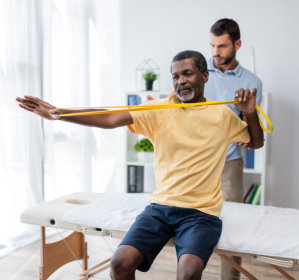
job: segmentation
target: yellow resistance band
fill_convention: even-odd
[[[59,114],[58,116],[62,117],[75,116],[83,115],[106,114],[123,112],[151,110],[164,109],[183,107],[187,107],[205,105],[209,105],[232,104],[236,104],[240,102],[237,100],[233,100],[231,101],[215,101],[195,103],[189,103],[167,104],[144,104],[140,105],[122,106],[118,106],[96,107],[87,107],[65,108],[58,108],[61,109],[100,109],[99,111],[79,112],[73,113]],[[260,119],[258,114],[259,122],[261,127],[265,132],[270,133],[273,131],[273,127],[272,123],[268,117],[256,103],[255,107],[266,120],[269,126],[269,130],[265,128]],[[105,110],[107,109],[114,109],[112,110]]]

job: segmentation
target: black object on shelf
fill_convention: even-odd
[[[130,193],[138,193],[143,192],[144,178],[143,174],[144,174],[144,166],[128,165],[127,170],[127,192]]]

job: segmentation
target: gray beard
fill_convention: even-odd
[[[192,100],[194,98],[195,94],[194,90],[192,88],[192,94],[188,95],[180,95],[180,93],[176,91],[176,95],[180,101],[184,102],[188,102]]]

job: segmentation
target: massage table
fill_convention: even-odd
[[[82,260],[83,268],[80,279],[85,280],[109,268],[110,258],[89,269],[88,264],[87,243],[85,239],[85,234],[89,234],[119,238],[123,237],[137,216],[150,201],[150,194],[143,193],[135,194],[111,194],[89,193],[75,193],[43,203],[37,205],[24,211],[21,216],[21,222],[41,226],[41,262],[39,270],[39,280],[47,280],[52,273],[65,264],[75,260]],[[287,279],[296,280],[283,267],[291,267],[299,264],[299,210],[267,206],[259,206],[229,202],[224,202],[220,218],[223,222],[223,231],[214,252],[241,272],[249,279],[258,279],[247,270],[233,261],[232,256],[250,257],[268,263]],[[45,231],[47,227],[74,231],[69,236],[57,242],[47,244]],[[173,245],[170,241],[168,245]]]

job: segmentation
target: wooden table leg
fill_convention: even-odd
[[[45,227],[41,227],[41,263],[39,269],[39,279],[44,280],[48,279],[50,275],[63,265],[72,261],[78,260],[82,260],[83,271],[87,269],[88,265],[87,262],[88,258],[87,253],[87,244],[84,237],[83,233],[79,232],[74,232],[62,240],[52,243],[47,244],[46,242]]]

